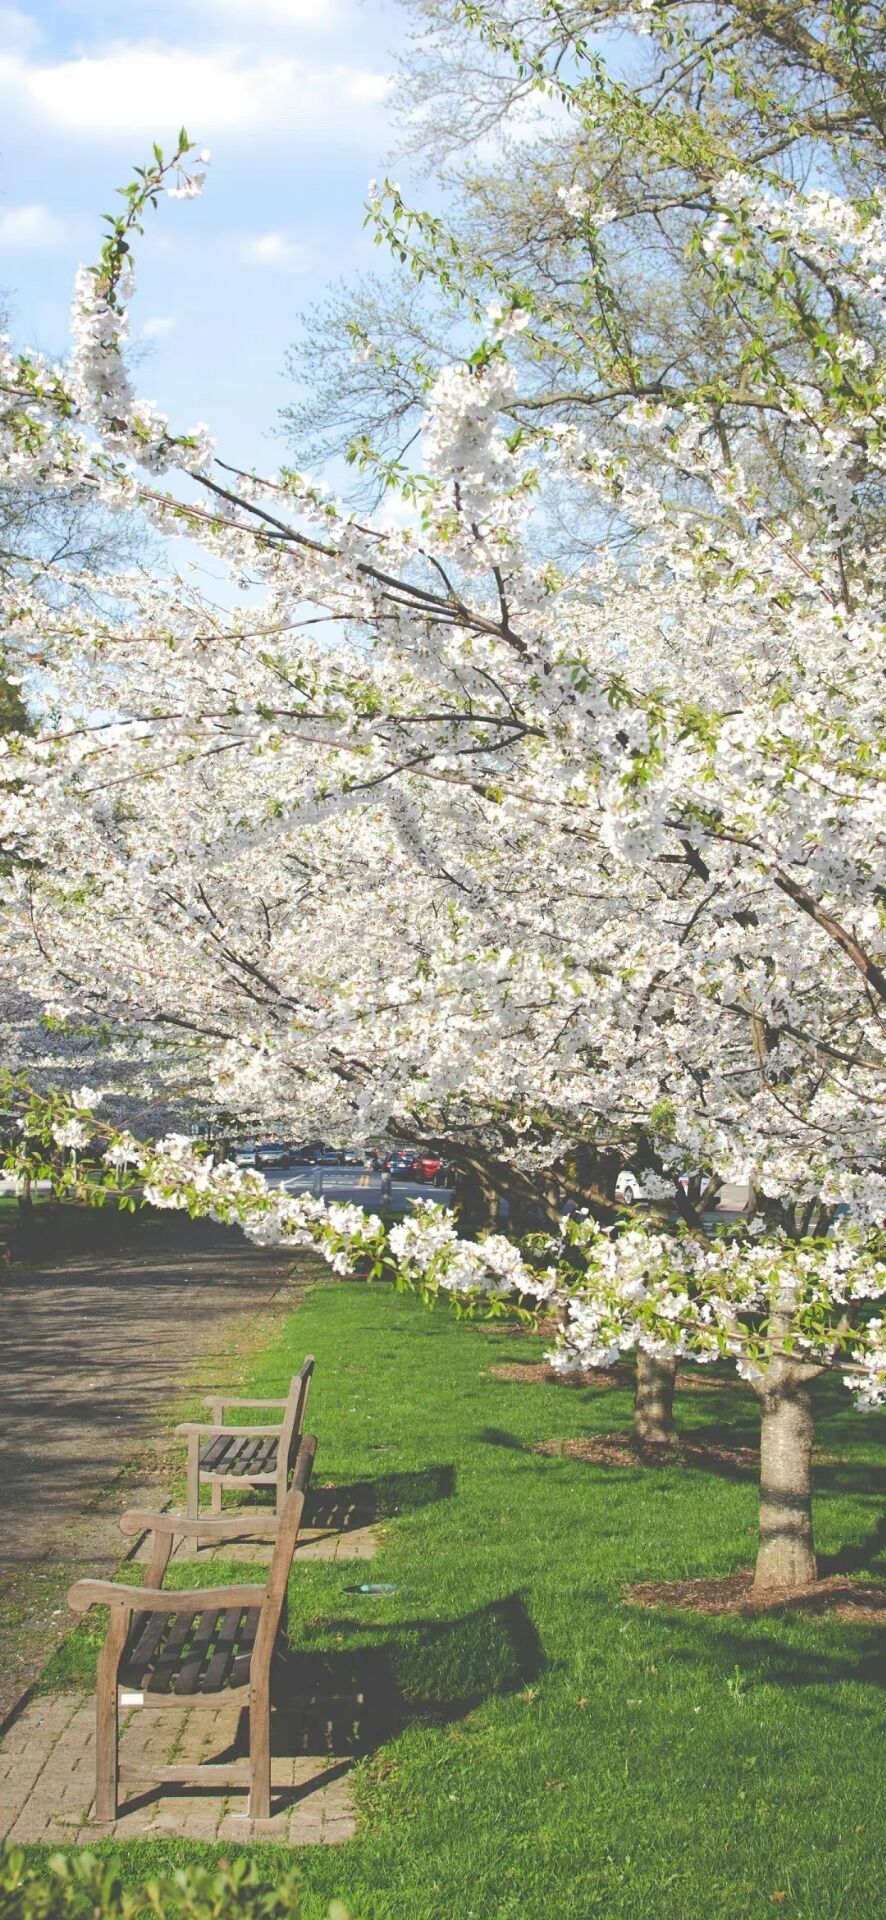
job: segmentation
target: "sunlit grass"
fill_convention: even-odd
[[[347,1847],[299,1854],[307,1920],[318,1920],[335,1896],[360,1920],[742,1920],[782,1911],[801,1920],[880,1920],[886,1908],[882,1839],[882,1662],[876,1629],[815,1618],[740,1620],[638,1611],[621,1603],[624,1582],[729,1573],[753,1559],[757,1499],[753,1480],[682,1468],[602,1468],[526,1451],[535,1440],[584,1435],[629,1424],[629,1393],[499,1382],[487,1367],[533,1356],[535,1342],[462,1323],[383,1289],[346,1285],[317,1288],[252,1375],[256,1392],[279,1393],[309,1347],[319,1359],[308,1424],[319,1434],[316,1482],[372,1483],[382,1513],[380,1554],[371,1565],[300,1563],[291,1587],[292,1684],[360,1685],[382,1745],[359,1765],[360,1836]],[[819,1468],[815,1518],[819,1549],[859,1573],[884,1571],[886,1456],[881,1419],[856,1414],[842,1389],[825,1394],[818,1444],[840,1461]],[[679,1396],[679,1424],[742,1444],[757,1437],[753,1398],[733,1389]],[[90,1678],[98,1632],[88,1623],[55,1654],[46,1682],[64,1686]],[[163,1861],[208,1857],[219,1850],[159,1841],[126,1850],[133,1876]],[[398,1586],[386,1597],[351,1595],[343,1589],[364,1577]],[[272,1879],[288,1855],[268,1846],[260,1854]],[[177,1570],[188,1584],[206,1581],[207,1566]],[[231,1577],[231,1567],[212,1565],[213,1581]]]

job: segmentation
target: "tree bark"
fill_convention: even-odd
[[[445,1136],[433,1136],[427,1143],[456,1174],[455,1206],[460,1230],[467,1238],[483,1230],[495,1230],[499,1223],[499,1199],[506,1200],[508,1205],[508,1230],[518,1238],[527,1232],[546,1227],[555,1232],[563,1209],[563,1197],[555,1182],[543,1174],[526,1174],[511,1164],[485,1152],[480,1141],[448,1140]]]
[[[30,1171],[26,1169],[20,1177],[18,1193],[18,1209],[21,1220],[25,1226],[30,1227],[33,1221],[34,1208],[32,1193],[32,1183]]]
[[[633,1436],[639,1446],[665,1446],[670,1444],[673,1436],[673,1403],[677,1362],[675,1358],[660,1358],[638,1349],[637,1358],[637,1379],[633,1423]]]
[[[814,1432],[812,1398],[808,1380],[790,1363],[773,1361],[761,1389],[761,1471],[759,1544],[754,1583],[755,1592],[771,1588],[799,1588],[816,1580],[811,1503],[811,1461]]]
[[[479,1160],[465,1156],[465,1162],[457,1166],[454,1202],[460,1234],[465,1238],[475,1238],[482,1231],[495,1231],[498,1224],[498,1193],[492,1185],[485,1168]]]

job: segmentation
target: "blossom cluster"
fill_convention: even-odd
[[[577,426],[535,436],[510,431],[519,378],[506,353],[516,308],[494,313],[495,346],[438,377],[427,400],[421,527],[365,523],[305,476],[214,473],[209,440],[177,432],[136,399],[124,359],[131,269],[78,276],[73,357],[67,370],[8,353],[0,365],[2,446],[31,486],[94,487],[116,512],[143,511],[162,534],[187,533],[235,582],[230,609],[188,582],[130,574],[97,582],[87,614],[17,579],[4,587],[9,655],[38,708],[34,733],[7,737],[0,763],[3,969],[20,988],[153,1049],[158,1086],[200,1088],[215,1105],[323,1137],[484,1138],[505,1168],[544,1181],[580,1141],[615,1143],[626,1165],[642,1157],[675,1202],[687,1169],[753,1184],[760,1232],[725,1245],[675,1234],[661,1205],[656,1224],[605,1234],[573,1224],[537,1259],[500,1233],[470,1242],[430,1209],[390,1231],[383,1256],[431,1291],[546,1302],[564,1321],[564,1364],[596,1364],[636,1343],[763,1367],[773,1300],[810,1361],[863,1369],[869,1399],[883,1372],[867,1306],[882,1290],[871,1244],[886,1215],[883,1016],[886,1005],[886,759],[882,672],[886,553],[869,504],[882,485],[884,394],[874,331],[861,349],[828,335],[799,378],[765,387],[810,485],[804,523],[760,496],[741,444],[725,452],[703,403],[634,406],[619,454]],[[736,284],[784,288],[807,254],[866,310],[882,293],[882,218],[819,195],[773,196],[726,179],[708,250]],[[253,1236],[319,1245],[336,1270],[383,1257],[380,1222],[306,1198],[271,1201],[255,1175],[196,1156],[188,1139],[167,1139],[141,1161],[146,1199],[237,1219]],[[603,546],[561,580],[537,551],[534,503],[548,482],[632,530],[632,565]],[[75,1148],[89,1128],[81,1112],[55,1120],[55,1145]],[[189,498],[159,483],[168,466],[189,474]],[[834,382],[834,358],[860,376]]]

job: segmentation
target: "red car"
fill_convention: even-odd
[[[417,1154],[413,1162],[413,1174],[421,1183],[436,1183],[443,1170],[443,1163],[439,1156],[429,1151],[424,1151]]]

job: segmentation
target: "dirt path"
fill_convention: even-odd
[[[146,1218],[132,1221],[126,1247],[12,1274],[0,1286],[0,1722],[42,1665],[48,1651],[69,1622],[63,1594],[71,1579],[105,1571],[120,1557],[119,1512],[144,1497],[168,1497],[170,1410],[179,1392],[197,1381],[236,1389],[252,1351],[300,1296],[299,1284],[290,1278],[291,1257],[255,1249],[238,1234],[208,1224]]]

